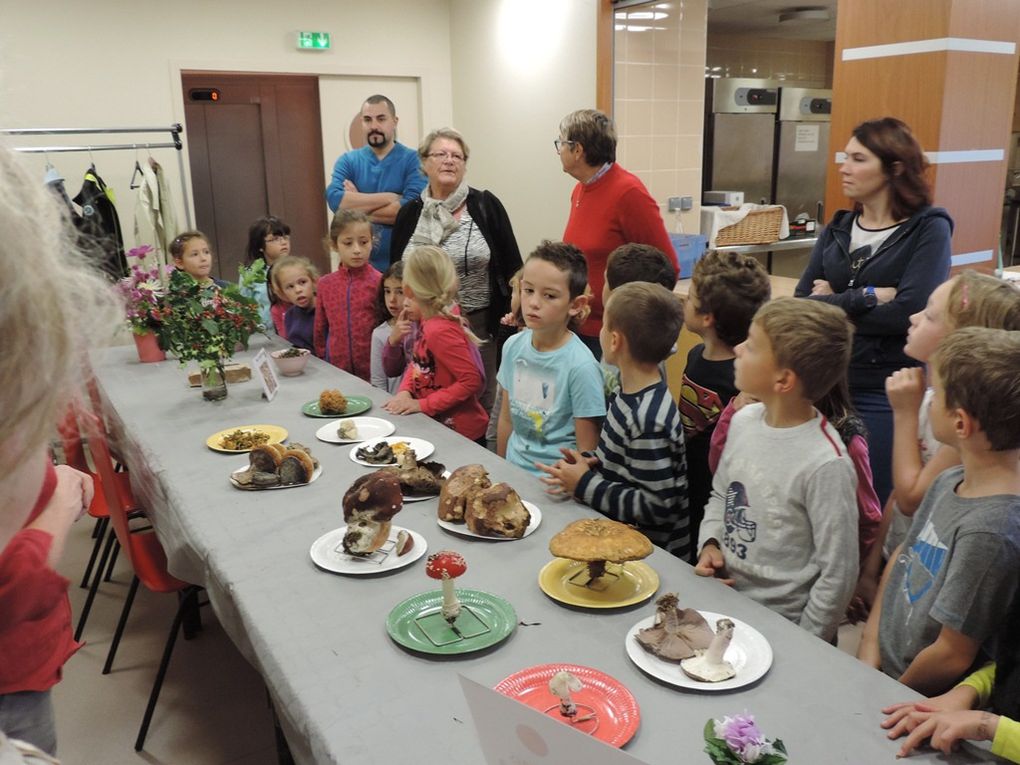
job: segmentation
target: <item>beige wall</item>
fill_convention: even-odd
[[[834,42],[779,39],[747,35],[714,33],[708,35],[706,65],[708,72],[724,77],[756,77],[794,82],[803,87],[831,87]]]
[[[463,133],[472,151],[467,178],[472,186],[491,189],[507,208],[524,258],[542,238],[560,239],[569,213],[569,195],[575,181],[563,173],[553,147],[561,118],[571,111],[595,106],[596,22],[597,0],[451,0],[452,82],[455,127]]]

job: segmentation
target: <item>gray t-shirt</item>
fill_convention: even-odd
[[[936,478],[915,515],[883,595],[879,634],[882,670],[898,679],[921,650],[934,643],[944,625],[984,644],[995,634],[1016,592],[1020,575],[1020,496],[1000,495],[977,498],[960,498],[954,490],[963,479],[962,465],[946,470]]]

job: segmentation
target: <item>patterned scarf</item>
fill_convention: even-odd
[[[463,180],[459,187],[445,199],[441,200],[434,199],[431,195],[429,186],[427,184],[421,193],[424,205],[410,242],[413,246],[438,245],[452,233],[458,229],[460,224],[452,215],[465,202],[469,189],[467,182]]]

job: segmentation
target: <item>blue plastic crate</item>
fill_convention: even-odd
[[[706,236],[691,234],[670,234],[670,238],[677,256],[680,269],[679,278],[684,279],[691,278],[695,263],[706,253],[708,241]]]

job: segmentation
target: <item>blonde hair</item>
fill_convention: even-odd
[[[431,245],[416,247],[404,260],[403,283],[411,287],[416,301],[427,309],[431,313],[461,323],[460,318],[452,313],[451,307],[456,297],[457,276],[450,258],[442,249]],[[465,325],[464,330],[469,339],[476,345],[481,345],[482,341]]]
[[[951,330],[974,326],[1015,331],[1020,330],[1020,291],[1010,282],[972,270],[968,270],[956,275],[948,296],[946,310],[946,325]]]
[[[780,297],[761,305],[753,319],[769,339],[773,354],[779,367],[792,370],[798,378],[804,398],[814,402],[828,392],[847,372],[851,355],[853,328],[844,311],[832,305],[804,298]]]
[[[4,351],[0,356],[0,460],[0,476],[14,470],[17,462],[46,442],[69,403],[75,398],[76,388],[90,376],[86,355],[88,347],[107,343],[124,314],[112,287],[99,273],[96,263],[75,246],[75,233],[55,197],[31,175],[12,151],[0,146],[0,229],[5,233],[0,240],[0,328]]]
[[[303,269],[308,275],[314,284],[317,281],[320,275],[315,267],[307,258],[298,256],[292,256],[288,255],[280,258],[274,264],[271,269],[270,276],[273,289],[278,292],[282,292],[282,288],[279,274],[286,268],[291,268],[295,267]]]

